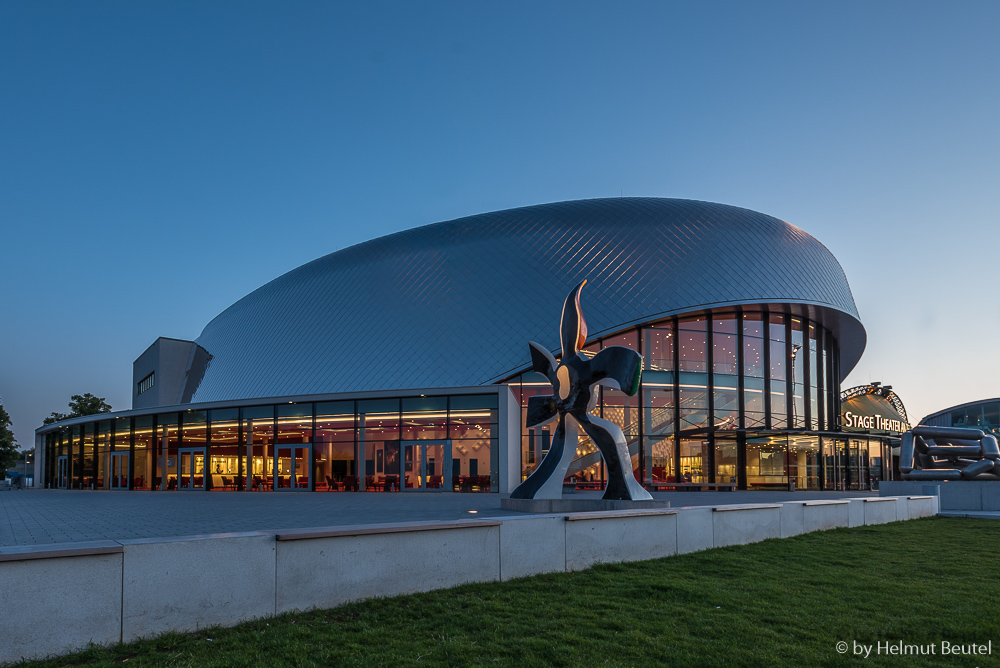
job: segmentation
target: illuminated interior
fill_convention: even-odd
[[[497,394],[473,394],[284,404],[179,411],[92,421],[52,431],[44,438],[50,461],[55,462],[50,474],[55,487],[83,489],[123,489],[169,491],[271,491],[378,492],[425,491],[487,492],[496,490],[499,450],[496,445],[498,415]]]
[[[583,353],[592,356],[603,347],[618,345],[638,350],[644,357],[640,392],[632,398],[617,390],[601,387],[595,414],[621,427],[631,454],[635,477],[649,487],[706,483],[728,483],[739,489],[861,489],[871,485],[873,470],[878,480],[884,455],[880,441],[849,448],[847,439],[833,435],[838,428],[840,386],[836,339],[821,324],[790,312],[751,307],[680,316],[589,342]],[[603,489],[605,473],[599,452],[583,434],[565,482],[584,489]],[[522,431],[522,478],[530,474],[548,451],[555,423]],[[542,374],[526,372],[508,381],[522,407],[522,426],[529,396],[552,394],[552,387]]]

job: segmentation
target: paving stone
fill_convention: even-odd
[[[149,538],[264,530],[276,530],[390,522],[510,516],[520,514],[501,508],[498,494],[420,493],[321,493],[169,492],[88,491],[70,490],[23,490],[0,493],[0,546],[6,546],[133,538]],[[773,502],[797,500],[870,497],[878,494],[870,492],[655,492],[653,498],[670,500],[672,507]],[[600,498],[601,492],[577,492],[577,498]]]

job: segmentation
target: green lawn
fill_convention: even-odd
[[[599,566],[580,573],[543,575],[505,583],[468,585],[445,591],[377,600],[188,634],[169,634],[153,640],[87,651],[38,665],[219,665],[449,666],[474,665],[547,666],[712,666],[915,665],[1000,666],[1000,589],[996,575],[1000,557],[1000,521],[930,518],[873,527],[842,529],[640,563]],[[993,642],[993,656],[927,657],[854,658],[836,652],[837,641],[871,643],[902,640],[906,644],[975,643]]]

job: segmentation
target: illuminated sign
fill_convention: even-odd
[[[901,433],[908,429],[909,425],[897,419],[887,418],[879,414],[867,415],[860,415],[848,410],[843,414],[843,424],[845,429],[883,431]]]

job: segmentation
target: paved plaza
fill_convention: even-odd
[[[0,547],[89,541],[182,536],[242,531],[276,530],[410,521],[451,520],[519,515],[501,508],[498,494],[420,493],[286,493],[206,492],[139,492],[30,490],[0,492]],[[871,492],[656,492],[653,498],[670,500],[673,507],[858,497],[878,494]],[[601,492],[579,492],[571,498],[600,498]]]

